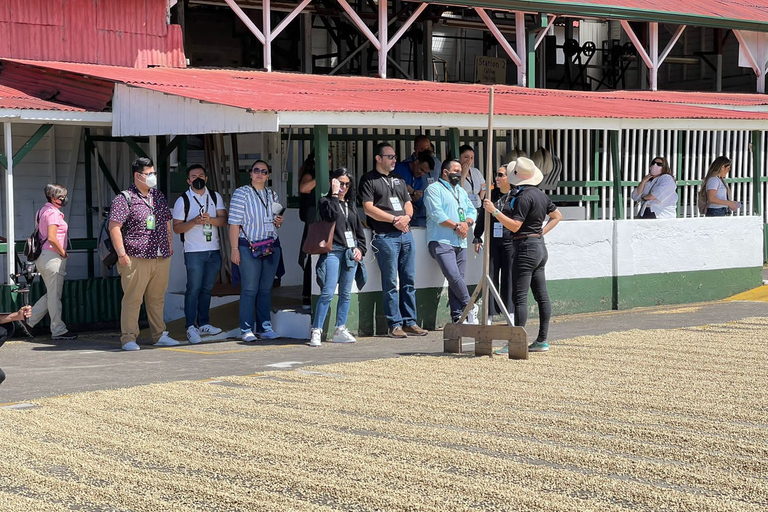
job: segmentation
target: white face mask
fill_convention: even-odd
[[[650,168],[650,174],[653,176],[658,176],[660,175],[662,171],[662,167],[657,165],[658,164],[652,164]]]
[[[149,188],[155,188],[157,185],[157,175],[147,175],[144,177],[145,183]]]

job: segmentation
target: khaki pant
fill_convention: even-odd
[[[124,294],[121,306],[121,341],[123,345],[127,343],[136,341],[140,332],[138,321],[142,302],[144,302],[150,326],[152,341],[156,342],[167,328],[163,319],[165,296],[168,284],[171,258],[163,258],[149,259],[130,257],[130,264],[126,266],[117,265]]]
[[[46,314],[50,314],[50,327],[52,336],[64,335],[68,330],[62,319],[62,312],[61,297],[66,274],[67,259],[62,258],[56,251],[44,249],[36,262],[36,266],[46,286],[46,293],[34,305],[28,323],[33,326],[40,322]]]

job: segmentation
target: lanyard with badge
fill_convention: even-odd
[[[464,210],[460,203],[458,191],[455,195],[450,187],[444,183],[441,182],[449,191],[456,201],[458,206],[457,210],[459,218],[459,222],[466,222],[466,215]]]
[[[355,238],[354,233],[350,227],[349,222],[349,205],[345,200],[343,204],[340,200],[339,204],[341,211],[344,215],[345,219],[345,232],[344,230],[345,241],[347,248],[355,248],[357,244]]]
[[[265,221],[265,229],[268,236],[273,236],[275,232],[274,223],[271,205],[272,201],[271,191],[269,189],[265,189],[266,194],[269,201],[269,204],[264,200],[259,192],[252,184],[251,187],[254,191],[259,200],[264,207],[266,212]]]
[[[386,176],[383,178],[391,194],[389,200],[392,208],[395,212],[399,212],[404,211],[400,201],[399,197],[396,196],[395,190],[395,186],[397,183],[397,178],[391,178],[391,176]],[[392,179],[392,181],[389,180]]]
[[[150,210],[150,214],[146,217],[145,224],[147,230],[154,231],[156,228],[156,217],[154,214],[154,203],[151,190],[148,193],[148,200],[140,194],[138,194],[140,198],[144,203]]]
[[[209,203],[210,199],[210,195],[206,193],[206,202],[204,206],[199,202],[195,194],[193,198],[198,205],[200,209],[200,214],[201,218],[205,213],[208,213]],[[203,233],[207,242],[212,242],[212,225],[209,223],[205,223],[203,226]]]

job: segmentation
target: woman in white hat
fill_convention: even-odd
[[[527,299],[529,287],[538,305],[540,318],[538,335],[535,341],[529,345],[529,352],[543,352],[549,350],[548,337],[548,328],[551,315],[551,306],[546,285],[545,268],[548,256],[543,236],[554,228],[563,216],[545,193],[536,187],[543,179],[543,174],[529,158],[521,157],[516,162],[510,163],[507,169],[508,183],[519,188],[510,205],[512,212],[508,215],[503,213],[489,200],[484,201],[483,206],[499,222],[513,233],[514,257],[512,266],[513,278],[513,298],[515,309],[515,325],[525,327],[528,311]]]

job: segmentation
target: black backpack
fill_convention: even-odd
[[[107,254],[102,260],[102,261],[109,270],[117,263],[118,257],[111,240],[108,228],[110,220],[110,216],[109,211],[106,211],[104,220],[103,220],[99,236],[99,243],[105,250]],[[125,198],[130,209],[132,202],[131,193],[125,190],[120,192]],[[124,235],[125,231],[125,224],[121,229]]]
[[[27,239],[25,243],[23,252],[27,259],[27,261],[36,261],[41,254],[42,248],[47,239],[41,239],[39,228],[40,215],[40,211],[38,211],[36,219],[35,228],[32,234]]]

